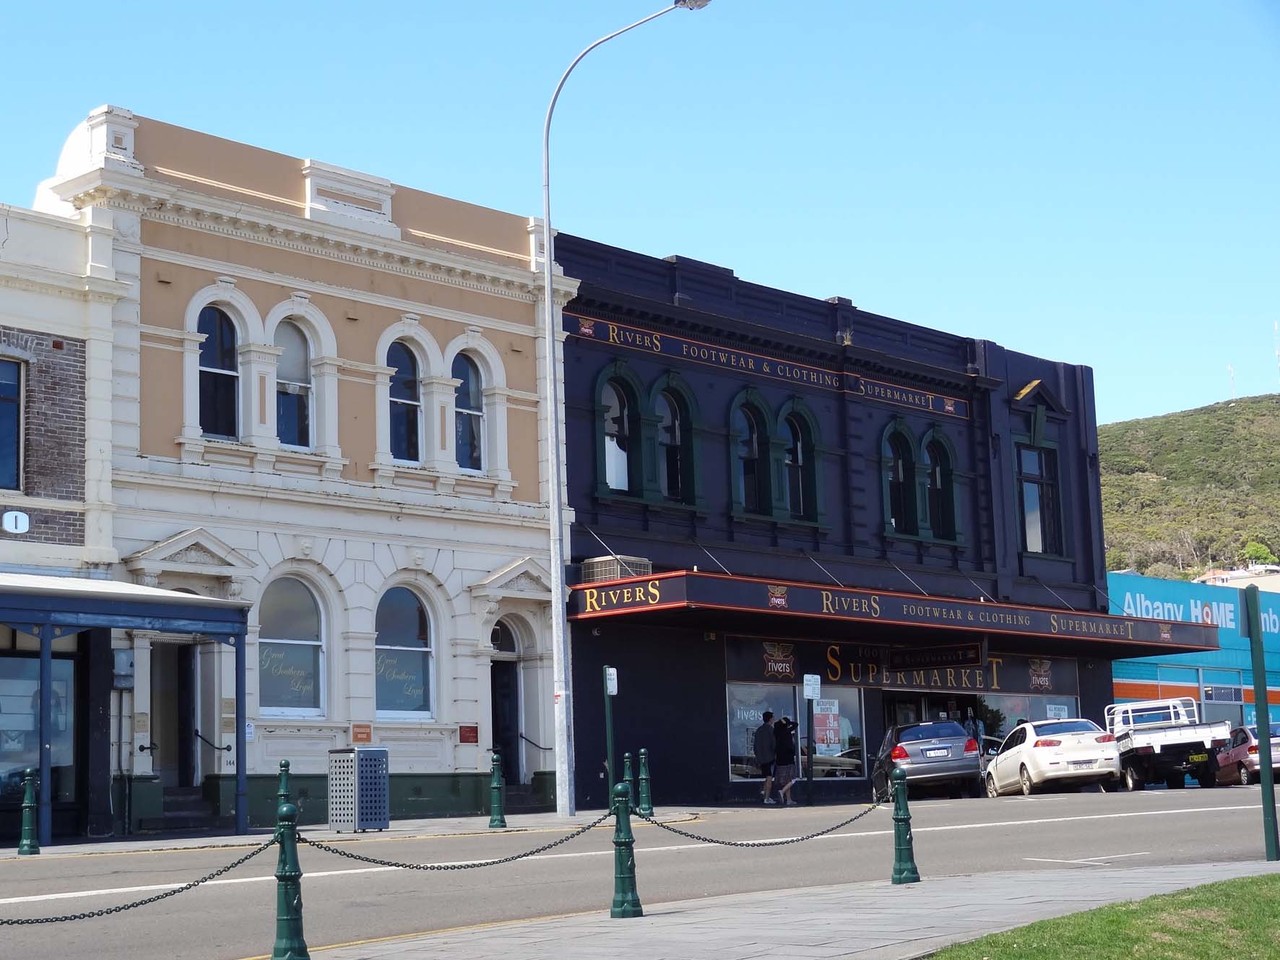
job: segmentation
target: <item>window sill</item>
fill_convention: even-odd
[[[376,485],[444,494],[492,500],[509,500],[516,485],[513,480],[474,472],[453,472],[405,461],[375,462],[368,465]]]
[[[951,540],[934,537],[887,531],[882,535],[886,541],[896,541],[948,548],[961,548],[966,544],[961,536]]]

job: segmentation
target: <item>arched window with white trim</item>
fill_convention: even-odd
[[[259,609],[258,672],[260,709],[264,713],[283,715],[320,715],[323,710],[324,671],[322,618],[319,605],[311,589],[299,578],[286,576],[275,580],[264,590]]]
[[[289,446],[312,447],[311,416],[312,383],[310,346],[305,335],[295,322],[281,321],[275,331],[275,346],[282,351],[277,363],[276,384],[277,436],[281,443]]]
[[[238,338],[235,324],[227,313],[217,306],[207,305],[200,311],[197,330],[204,337],[199,346],[199,421],[202,435],[225,439],[239,439],[239,396],[240,384],[238,354]]]
[[[453,359],[451,375],[458,383],[455,389],[455,449],[457,465],[463,469],[482,470],[484,466],[483,450],[485,445],[483,382],[480,371],[475,361],[465,354],[460,353]]]
[[[393,369],[390,381],[389,401],[390,405],[390,443],[392,457],[397,460],[417,462],[421,460],[422,405],[421,388],[417,360],[413,352],[405,342],[397,341],[390,346],[387,355],[387,365]]]
[[[376,708],[379,715],[415,719],[426,719],[433,715],[432,688],[432,640],[429,620],[425,606],[414,592],[402,585],[390,589],[382,597],[376,610],[375,673]]]

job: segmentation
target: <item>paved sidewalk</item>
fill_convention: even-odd
[[[1134,868],[1086,867],[947,877],[894,886],[888,880],[790,890],[784,897],[775,891],[645,905],[643,918],[611,919],[607,910],[558,918],[496,924],[323,950],[323,960],[507,960],[594,960],[615,955],[633,960],[837,960],[907,960],[924,957],[945,946],[1044,919],[1231,878],[1280,871],[1280,862],[1251,861]]]
[[[1279,862],[1244,861],[1143,867],[1092,866],[927,878],[913,884],[893,885],[889,879],[660,903],[646,902],[641,884],[642,918],[610,919],[607,902],[600,910],[554,918],[486,924],[435,933],[311,951],[320,960],[486,960],[592,960],[617,954],[632,960],[818,960],[908,960],[925,957],[942,947],[1044,919],[1235,877],[1280,872]],[[242,836],[156,838],[147,836],[44,847],[43,858],[214,846],[233,848],[259,845],[271,837],[268,829]],[[322,825],[301,827],[302,834],[317,841],[494,833],[485,816],[393,821],[387,830],[357,834],[332,832]],[[565,819],[552,814],[510,815],[506,832],[572,830],[595,822],[603,811],[589,811]],[[700,818],[697,812],[663,809],[656,818],[668,824]],[[0,860],[16,856],[16,848],[0,849]]]

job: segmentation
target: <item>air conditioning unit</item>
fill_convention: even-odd
[[[630,577],[645,576],[652,574],[652,562],[647,558],[628,556],[605,556],[584,560],[581,565],[581,583],[617,580]]]

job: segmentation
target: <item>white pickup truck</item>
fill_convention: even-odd
[[[1188,697],[1118,703],[1105,707],[1106,729],[1115,736],[1119,751],[1123,781],[1128,790],[1141,790],[1147,783],[1163,783],[1170,789],[1184,788],[1186,775],[1191,775],[1203,787],[1215,786],[1217,750],[1228,742],[1231,726],[1229,721],[1200,722],[1196,700]]]

